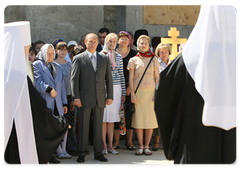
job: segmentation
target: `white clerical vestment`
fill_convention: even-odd
[[[31,44],[30,31],[30,22],[16,22],[4,24],[4,89],[4,150],[6,148],[13,125],[13,121],[15,122],[16,130],[20,161],[23,164],[38,164],[38,159],[34,134],[32,117],[27,80],[27,69],[25,57],[24,47]]]

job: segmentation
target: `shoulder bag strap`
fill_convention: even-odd
[[[149,62],[140,80],[138,84],[134,93],[136,93],[141,82],[150,64],[153,58],[154,57],[152,57]]]

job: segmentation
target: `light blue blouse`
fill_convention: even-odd
[[[71,62],[69,62],[65,64],[59,64],[63,72],[63,77],[66,91],[66,95],[71,95],[71,82],[70,84],[71,80],[70,81],[71,77]]]

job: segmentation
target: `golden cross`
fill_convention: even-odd
[[[171,62],[179,53],[177,49],[177,45],[180,44],[185,44],[187,40],[186,38],[176,38],[180,35],[179,32],[176,27],[171,27],[170,31],[168,31],[168,36],[171,36],[171,38],[161,38],[161,43],[170,44],[172,45],[171,49],[172,47],[171,55],[169,55],[169,58]]]

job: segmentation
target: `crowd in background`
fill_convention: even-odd
[[[102,154],[105,155],[109,153],[114,154],[119,154],[118,150],[119,146],[120,134],[126,134],[126,147],[130,150],[136,150],[135,155],[151,155],[152,153],[149,147],[152,138],[152,151],[157,151],[159,147],[160,135],[154,109],[154,96],[155,88],[160,78],[159,73],[165,69],[169,63],[169,56],[171,53],[171,45],[161,43],[161,37],[156,36],[151,39],[148,35],[148,31],[143,29],[135,31],[134,36],[131,32],[121,31],[118,34],[112,33],[106,28],[101,28],[98,33],[98,44],[96,51],[101,54],[109,57],[111,71],[113,82],[113,104],[105,106],[102,124],[102,139],[103,149]],[[81,35],[78,42],[74,41],[65,42],[63,38],[58,38],[49,44],[39,40],[33,43],[29,50],[29,59],[32,63],[33,67],[36,89],[44,96],[46,92],[52,97],[45,97],[48,107],[52,109],[53,114],[59,116],[65,116],[69,124],[69,128],[62,142],[56,152],[57,158],[62,159],[68,159],[74,156],[78,156],[78,139],[76,133],[77,127],[80,122],[77,121],[77,115],[71,89],[71,78],[72,64],[74,57],[84,52],[86,48],[87,35]],[[43,77],[45,67],[49,69],[56,82],[59,81],[58,88]],[[91,131],[94,131],[90,122],[89,142],[92,143],[93,137]],[[134,147],[134,131],[136,132],[139,148]],[[131,103],[135,103],[135,112],[132,113],[128,111]],[[59,163],[60,161],[53,157],[49,162]],[[146,68],[146,72],[140,84],[139,82]],[[120,117],[120,110],[124,111],[124,117]],[[44,86],[48,86],[46,90],[42,90]],[[139,84],[138,91],[134,92]],[[56,109],[62,106],[63,109]],[[58,68],[62,68],[60,72]],[[44,84],[42,83],[44,78]],[[58,111],[63,110],[63,112]]]

